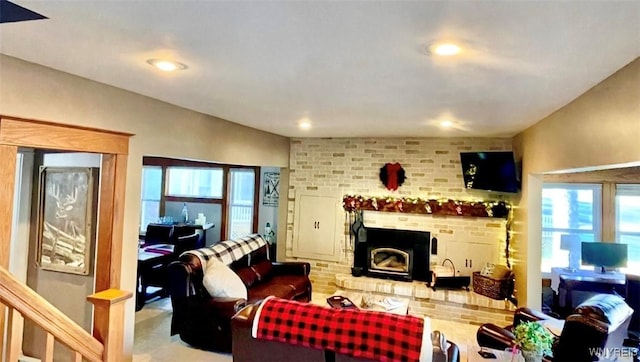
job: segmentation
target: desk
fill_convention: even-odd
[[[560,275],[559,298],[559,303],[561,307],[574,308],[593,294],[605,293],[608,294],[617,294],[624,298],[626,294],[625,280],[607,279],[601,279],[589,277],[574,276],[570,276]],[[565,298],[562,298],[561,293],[566,293]],[[580,293],[573,292],[583,292],[581,297]]]
[[[621,273],[609,273],[603,274],[588,270],[584,270],[568,271],[562,268],[552,268],[552,273],[558,280],[555,288],[558,293],[558,303],[560,307],[565,309],[565,312],[570,312],[583,301],[592,295],[600,293],[613,294],[618,294],[624,298],[626,294],[625,275]],[[554,281],[552,276],[552,288],[554,288]],[[558,269],[562,272],[557,273]]]
[[[620,281],[620,280],[624,282],[625,278],[625,274],[617,272],[613,272],[602,274],[596,272],[592,270],[584,270],[580,269],[572,270],[565,268],[553,267],[555,268],[551,268],[551,288],[557,292],[559,288],[560,282],[560,276],[570,276],[592,278],[584,281],[596,281],[609,280]]]

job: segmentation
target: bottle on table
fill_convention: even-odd
[[[183,205],[182,212],[182,222],[187,223],[188,223],[188,211],[186,201]]]

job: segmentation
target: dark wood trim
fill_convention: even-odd
[[[229,168],[225,166],[223,173],[223,195],[221,207],[221,226],[220,231],[221,229],[220,236],[221,240],[228,240],[227,229],[228,212],[229,206],[228,208],[229,196],[228,198],[229,190],[229,186],[230,182],[229,181],[230,175]]]
[[[259,228],[259,220],[258,215],[259,211],[260,193],[261,167],[254,167],[254,202],[253,207],[254,205],[253,212],[253,228],[252,232],[254,233],[258,232]]]
[[[163,166],[161,166],[161,188],[160,205],[159,215],[164,215],[166,211],[166,201],[165,197],[167,186],[166,177],[167,179],[167,167]]]
[[[598,184],[607,183],[630,184],[636,184],[640,183],[640,167],[630,167],[626,168],[610,169],[585,172],[581,172],[561,174],[547,174],[543,175],[543,182],[548,183],[587,183]]]
[[[217,204],[221,204],[223,199],[221,198],[211,199],[213,198],[201,198],[182,196],[164,196],[165,200],[171,202],[189,202],[196,203]]]
[[[143,166],[157,166],[162,168],[162,183],[161,188],[162,192],[160,202],[160,215],[164,215],[166,208],[166,202],[192,202],[210,204],[217,204],[221,205],[220,236],[222,240],[228,239],[228,228],[227,224],[230,199],[231,173],[231,169],[252,169],[254,172],[254,204],[252,226],[252,232],[256,232],[259,228],[259,214],[261,167],[257,166],[230,165],[211,162],[167,158],[151,156],[145,156],[143,159]],[[221,198],[207,198],[180,196],[172,196],[166,195],[167,191],[167,169],[171,167],[220,168],[223,172],[222,188],[223,194]]]
[[[583,183],[592,184],[598,184],[602,185],[601,213],[600,217],[601,229],[600,239],[606,242],[615,241],[616,233],[615,197],[616,191],[616,184],[636,184],[640,183],[640,167],[628,167],[624,168],[611,169],[563,174],[548,174],[543,176],[543,183],[556,183],[579,184]]]
[[[151,166],[174,167],[191,167],[214,168],[222,168],[227,170],[233,168],[247,169],[252,168],[259,168],[258,166],[236,165],[212,162],[181,159],[166,158],[151,156],[143,156],[143,166]]]
[[[211,162],[201,161],[186,160],[182,159],[177,159],[157,157],[143,156],[143,165],[146,166],[179,167],[193,167],[214,168],[218,166],[222,167],[223,165]]]

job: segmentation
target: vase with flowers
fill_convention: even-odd
[[[544,355],[551,356],[552,351],[551,350],[554,336],[548,331],[548,329],[538,322],[523,322],[514,328],[515,341],[516,345],[521,351],[526,362],[541,362]]]

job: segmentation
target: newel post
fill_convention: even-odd
[[[121,361],[123,354],[124,314],[125,301],[132,297],[132,293],[123,291],[116,289],[108,289],[89,296],[86,299],[94,305],[94,319],[93,336],[104,345],[104,350],[103,361]]]

